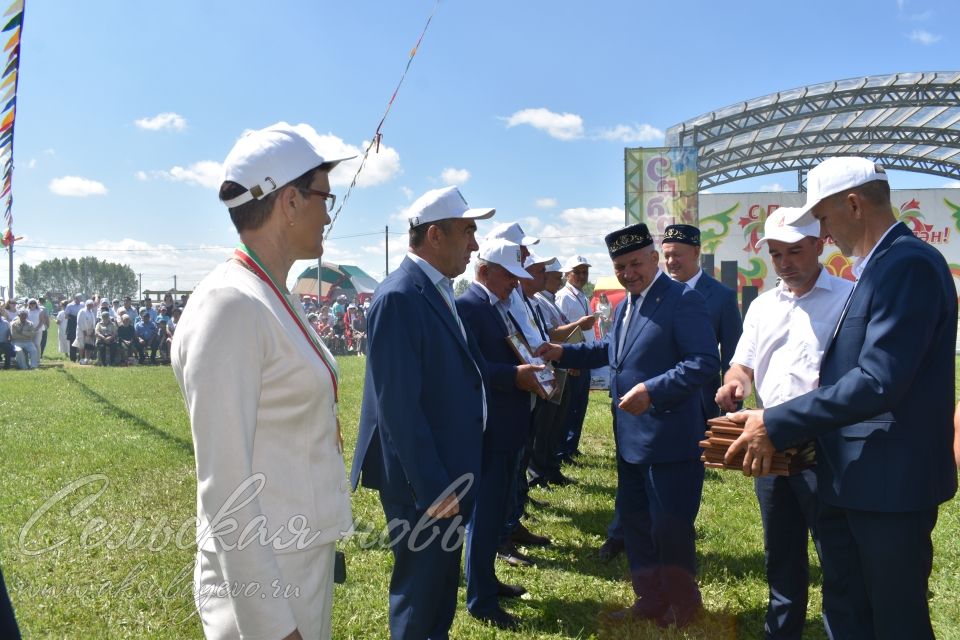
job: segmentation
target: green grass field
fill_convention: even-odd
[[[37,372],[0,371],[0,453],[0,560],[24,637],[115,638],[201,638],[201,629],[193,613],[191,587],[194,550],[195,479],[190,428],[170,367],[92,368],[52,359]],[[582,447],[582,467],[569,470],[579,485],[533,494],[549,506],[535,512],[530,529],[550,536],[555,544],[545,550],[528,550],[539,562],[533,569],[498,568],[501,579],[527,587],[527,598],[505,604],[525,625],[519,633],[497,632],[470,619],[463,606],[463,588],[453,638],[760,638],[766,601],[761,529],[751,481],[734,472],[708,472],[698,524],[701,583],[708,614],[694,628],[664,633],[651,624],[608,628],[599,623],[600,613],[632,603],[624,558],[605,565],[595,558],[612,511],[615,473],[607,396],[596,392],[591,398]],[[342,543],[348,559],[348,583],[335,588],[334,638],[387,638],[387,587],[391,562],[388,551],[362,549],[356,540]],[[934,536],[936,551],[930,602],[938,638],[960,638],[960,505],[956,499],[943,506]],[[363,379],[364,359],[342,359],[342,413],[349,465],[355,437]],[[361,524],[382,527],[383,517],[375,494],[364,489],[354,496],[354,516]],[[813,567],[807,638],[825,638],[819,615],[819,569]]]

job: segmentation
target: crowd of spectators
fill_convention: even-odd
[[[112,301],[97,295],[87,299],[80,293],[61,301],[56,312],[54,305],[43,298],[21,301],[7,300],[0,312],[0,354],[4,368],[34,369],[38,367],[46,346],[48,331],[56,329],[59,351],[80,365],[123,366],[138,364],[169,364],[172,338],[188,296],[183,294],[177,302],[169,292],[157,306],[149,296],[135,304],[129,295]]]
[[[366,313],[370,304],[369,296],[365,301],[350,300],[345,294],[339,294],[333,304],[318,304],[308,298],[304,302],[304,308],[308,316],[308,320],[324,343],[334,355],[366,355]]]

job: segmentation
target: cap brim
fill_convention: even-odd
[[[495,208],[476,208],[467,210],[459,217],[463,218],[476,219],[487,219],[493,216],[496,210]]]
[[[778,241],[792,244],[800,241],[807,237],[813,237],[797,232],[789,232],[778,238],[776,234],[770,236],[766,236],[757,241],[755,247],[758,249],[765,243],[770,240]]]
[[[532,279],[532,276],[524,269],[518,265],[499,265],[501,266],[513,275],[521,279]]]
[[[354,159],[359,156],[354,155],[352,156],[336,159],[325,160],[316,168],[322,168],[329,171],[336,167],[336,166],[342,162]]]

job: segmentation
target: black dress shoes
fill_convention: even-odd
[[[527,593],[527,590],[521,586],[498,582],[498,596],[504,598],[518,598]]]
[[[551,543],[550,539],[544,536],[538,535],[531,532],[520,522],[511,534],[511,541],[516,544],[532,546],[549,546]]]
[[[529,567],[534,566],[533,560],[517,550],[514,542],[507,542],[499,547],[497,551],[497,558],[515,567]]]
[[[598,556],[601,561],[608,562],[615,558],[624,551],[624,541],[619,539],[608,538],[598,550]]]
[[[605,617],[607,622],[613,624],[623,624],[631,621],[640,620],[657,620],[659,625],[659,620],[668,608],[666,604],[658,598],[645,597],[639,599],[630,607],[608,613]]]
[[[497,609],[488,613],[478,614],[471,613],[470,615],[479,620],[488,624],[504,630],[514,630],[519,627],[519,623],[518,619],[509,613],[502,609]]]

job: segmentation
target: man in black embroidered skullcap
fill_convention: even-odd
[[[615,231],[605,238],[616,276],[629,294],[616,310],[613,327],[603,341],[592,344],[544,346],[539,351],[560,366],[587,369],[610,365],[618,476],[617,505],[623,524],[626,550],[637,601],[630,607],[613,615],[615,619],[653,618],[660,626],[687,626],[703,607],[696,579],[695,535],[694,522],[699,508],[704,472],[698,444],[704,433],[704,414],[699,389],[720,370],[717,342],[702,295],[671,279],[659,269],[659,256],[645,224],[640,223]]]
[[[666,272],[672,279],[685,284],[698,292],[704,297],[720,350],[721,367],[713,377],[700,388],[705,418],[713,418],[720,414],[714,397],[729,366],[742,332],[742,319],[739,309],[736,292],[723,285],[700,267],[700,231],[696,226],[685,224],[676,224],[665,227],[661,246]],[[602,560],[609,561],[623,550],[623,534],[618,515],[616,513],[608,529],[607,539],[598,551]]]

